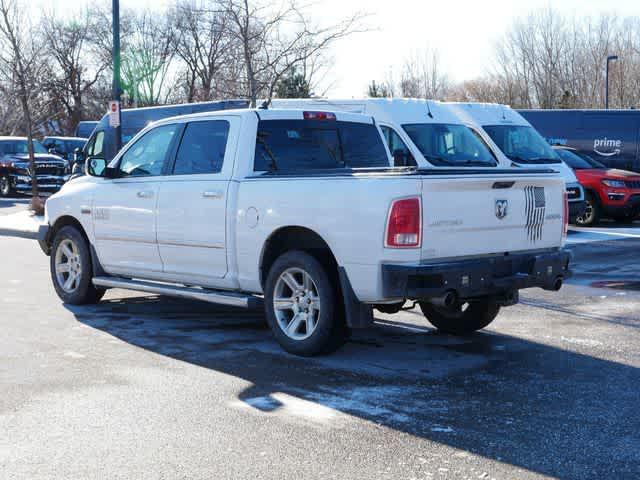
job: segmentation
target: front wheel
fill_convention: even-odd
[[[500,311],[500,307],[496,302],[486,299],[465,302],[460,302],[451,308],[445,307],[439,307],[427,302],[420,302],[419,304],[426,319],[439,330],[443,332],[455,335],[465,335],[482,329],[489,325],[496,317]]]
[[[347,329],[341,314],[338,292],[332,285],[327,269],[314,257],[303,251],[291,251],[283,254],[275,261],[268,274],[265,291],[265,310],[268,323],[278,343],[289,353],[304,356],[311,356],[332,351],[339,347],[346,340]]]
[[[73,226],[67,226],[60,229],[54,237],[50,260],[51,276],[56,292],[62,301],[69,304],[78,305],[96,303],[104,296],[105,290],[94,286],[92,282],[93,272],[88,242],[80,232]]]
[[[0,179],[0,197],[7,197],[12,194],[11,182],[9,177],[7,176],[1,176]]]

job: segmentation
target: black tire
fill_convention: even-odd
[[[92,282],[93,276],[91,256],[88,243],[84,236],[73,226],[62,227],[55,235],[50,256],[50,269],[52,281],[57,294],[64,303],[75,305],[93,304],[99,302],[105,293],[105,289],[95,287]],[[63,244],[68,247],[70,241],[76,248],[76,254],[73,255],[75,264],[74,269],[79,273],[77,282],[73,282],[71,290],[60,283],[69,278],[69,274],[65,277],[63,272],[59,278],[56,269],[56,264],[60,255],[67,260],[66,264],[72,264],[71,260],[61,251]]]
[[[12,195],[13,191],[11,187],[11,182],[9,177],[7,176],[1,176],[0,179],[0,197],[8,197]]]
[[[443,332],[455,335],[466,335],[482,329],[489,325],[496,317],[500,310],[500,306],[493,301],[486,299],[482,299],[460,304],[454,309],[439,307],[427,302],[421,302],[419,303],[423,313],[428,321],[439,330]]]
[[[267,321],[276,339],[283,349],[292,354],[303,356],[312,356],[333,351],[343,345],[348,335],[348,331],[343,317],[338,290],[332,285],[330,273],[317,259],[303,251],[290,251],[281,255],[273,264],[269,271],[266,282],[265,295],[265,310]],[[295,339],[286,333],[283,325],[286,321],[286,315],[291,314],[290,323],[293,323],[294,312],[287,309],[279,309],[277,317],[274,302],[276,288],[282,288],[281,277],[288,271],[305,272],[312,279],[315,298],[319,299],[319,308],[313,329],[310,334],[306,330],[308,323],[304,324],[304,332],[292,332],[298,335],[310,335],[306,338]],[[292,288],[290,298],[295,299],[296,295]]]
[[[575,225],[585,227],[597,225],[599,223],[601,216],[601,209],[599,201],[595,195],[591,193],[587,193],[585,197],[586,205],[585,211],[581,214],[576,217]]]

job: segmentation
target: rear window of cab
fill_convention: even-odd
[[[286,172],[337,169],[352,169],[391,166],[386,148],[376,126],[372,124],[327,120],[261,120],[258,126],[254,162],[254,171]]]

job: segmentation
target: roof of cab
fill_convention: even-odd
[[[447,108],[443,102],[433,100],[402,98],[364,98],[359,99],[275,99],[272,103],[275,108],[309,108],[358,113],[372,115],[377,121],[398,124],[423,123],[436,123],[461,124],[460,120]]]
[[[530,124],[516,111],[507,105],[492,103],[475,103],[453,102],[446,102],[442,105],[450,109],[463,119],[482,126],[503,124],[507,125],[530,126]]]
[[[254,115],[261,120],[291,120],[295,119],[304,120],[304,111],[319,111],[311,108],[302,109],[292,108],[288,109],[280,108],[268,109],[240,109],[205,112],[176,116],[163,119],[156,122],[153,124],[160,124],[171,123],[176,121],[185,122],[194,119],[214,118],[221,116],[238,115],[243,116]],[[337,121],[341,121],[373,124],[374,120],[371,115],[367,115],[337,111],[326,109],[327,112],[335,113]]]

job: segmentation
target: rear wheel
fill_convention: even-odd
[[[591,226],[595,225],[599,222],[600,218],[600,206],[598,201],[596,197],[592,194],[587,194],[585,199],[586,201],[586,207],[583,212],[576,217],[576,225],[581,226]]]
[[[0,196],[3,197],[8,197],[12,192],[11,184],[10,179],[8,176],[1,176],[0,179]]]
[[[311,356],[332,351],[343,344],[347,334],[347,329],[341,314],[338,291],[332,286],[327,268],[311,255],[301,251],[291,251],[283,254],[276,260],[270,270],[266,281],[265,298],[265,308],[268,323],[278,342],[289,353],[304,356]]]
[[[50,258],[50,267],[52,279],[56,292],[63,302],[75,305],[97,303],[105,293],[105,289],[95,287],[92,282],[93,276],[91,258],[88,243],[82,234],[74,226],[67,226],[60,229],[55,235]]]
[[[490,324],[496,317],[500,310],[500,306],[492,300],[485,299],[466,302],[459,302],[453,308],[443,307],[439,307],[427,302],[419,302],[420,306],[427,320],[439,330],[448,333],[456,335],[463,335],[471,333],[484,328]]]

